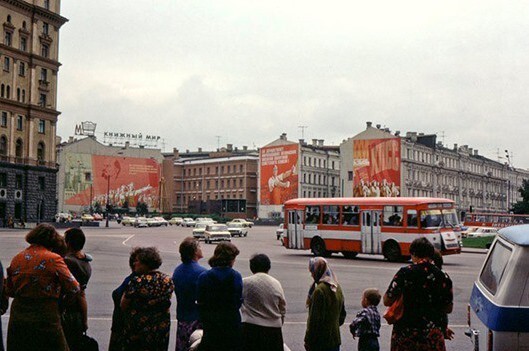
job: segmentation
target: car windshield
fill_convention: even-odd
[[[225,225],[217,225],[211,226],[212,225],[208,226],[208,230],[211,231],[223,231],[227,230],[227,226]]]
[[[203,223],[200,223],[196,224],[195,228],[206,228],[207,224]]]
[[[240,223],[233,223],[229,226],[234,227],[242,227],[244,226]]]

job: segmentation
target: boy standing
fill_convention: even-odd
[[[381,295],[378,289],[372,288],[364,290],[361,303],[363,308],[357,315],[350,325],[350,331],[354,338],[359,336],[358,349],[360,351],[379,351],[379,344],[378,340],[380,327],[381,326],[380,315],[376,306],[380,303]]]

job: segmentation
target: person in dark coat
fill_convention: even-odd
[[[7,298],[4,294],[3,288],[4,286],[4,278],[3,267],[0,261],[0,316],[4,314],[6,311],[5,312],[4,302]],[[2,332],[2,328],[1,317],[0,320],[0,351],[4,351],[3,339]]]
[[[241,306],[243,285],[241,274],[232,268],[239,251],[236,246],[231,243],[219,243],[209,261],[211,269],[202,273],[199,277],[197,285],[197,301],[199,309],[199,319],[203,327],[204,332],[200,346],[198,351],[240,351],[242,341],[241,318],[239,310]]]

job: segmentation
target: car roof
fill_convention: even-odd
[[[529,224],[524,225],[520,225],[512,226],[504,228],[499,231],[499,235],[506,240],[514,244],[522,246],[529,246]]]

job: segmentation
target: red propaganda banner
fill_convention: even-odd
[[[262,205],[282,205],[285,201],[298,197],[298,175],[297,166],[299,154],[298,148],[298,144],[291,144],[293,145],[273,146],[260,149],[260,173],[261,177],[260,184],[260,200]]]
[[[353,196],[358,197],[397,197],[400,195],[401,155],[401,142],[400,138],[391,138],[389,139],[355,140],[353,146],[353,169],[354,173],[353,184]]]
[[[159,208],[159,191],[160,165],[153,159],[104,156],[93,155],[88,157],[83,154],[83,169],[78,178],[76,167],[71,168],[72,174],[66,174],[66,179],[73,179],[71,187],[67,182],[65,189],[67,194],[65,204],[70,205],[79,205],[84,206],[98,202],[101,206],[105,206],[107,201],[107,187],[109,195],[109,204],[120,207],[126,206],[135,207],[139,201],[145,203],[151,209]],[[86,179],[85,174],[89,174],[91,179]]]

